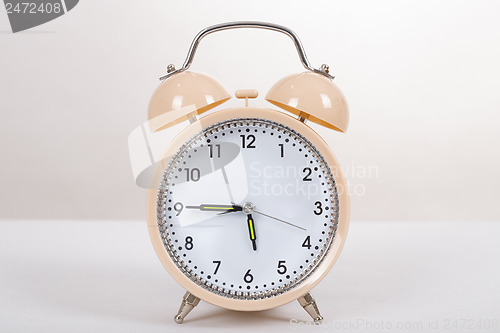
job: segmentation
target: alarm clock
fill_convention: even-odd
[[[232,22],[209,27],[201,31],[192,42],[186,61],[180,69],[169,65],[150,101],[147,121],[130,135],[129,142],[133,170],[138,184],[149,188],[147,196],[147,224],[152,243],[161,262],[168,272],[186,291],[174,320],[181,324],[187,314],[202,300],[223,308],[241,311],[258,311],[272,308],[297,300],[317,324],[323,319],[310,292],[327,274],[338,257],[346,237],[349,218],[349,201],[346,184],[341,168],[328,144],[309,124],[316,124],[327,130],[345,132],[348,124],[348,108],[344,96],[334,83],[326,64],[317,69],[311,67],[297,35],[287,27],[261,22]],[[236,91],[235,97],[245,100],[244,106],[214,111],[213,109],[231,98],[227,90],[216,80],[208,75],[188,71],[201,39],[210,33],[233,28],[261,28],[283,33],[292,39],[306,71],[283,78],[269,90],[265,99],[279,109],[250,107],[249,99],[258,98],[258,91],[250,89]],[[151,136],[164,134],[171,136],[153,146]]]

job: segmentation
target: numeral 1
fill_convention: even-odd
[[[284,156],[284,144],[278,144],[280,147],[280,151],[282,159]]]

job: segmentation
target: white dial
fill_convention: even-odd
[[[186,142],[172,158],[164,173],[158,192],[157,205],[157,221],[163,243],[171,258],[185,275],[200,286],[222,296],[240,299],[261,299],[284,293],[300,284],[319,266],[334,239],[338,221],[338,193],[331,171],[318,150],[301,135],[285,126],[268,120],[252,118],[239,118],[218,123],[207,128]]]

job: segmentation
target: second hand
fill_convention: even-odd
[[[304,231],[308,231],[304,228],[299,226],[283,220],[266,214],[255,210],[253,212],[267,217],[273,219],[291,226],[302,230]]]

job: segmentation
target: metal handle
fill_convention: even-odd
[[[300,59],[303,65],[306,69],[325,76],[331,79],[335,78],[328,73],[328,66],[322,65],[321,69],[316,69],[311,66],[308,60],[303,47],[297,35],[291,30],[283,26],[264,22],[244,21],[237,22],[232,22],[215,25],[206,28],[199,32],[194,39],[191,45],[186,59],[181,69],[171,71],[159,78],[163,80],[172,75],[186,70],[190,67],[199,44],[202,38],[212,33],[219,31],[240,28],[254,28],[278,31],[290,37],[293,41],[297,50]]]

